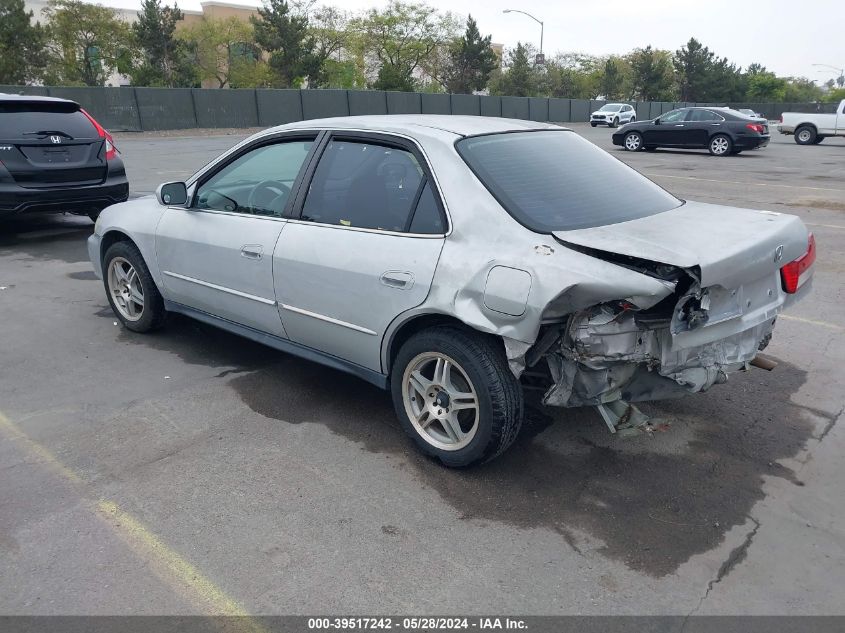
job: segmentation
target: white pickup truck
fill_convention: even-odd
[[[835,113],[805,113],[787,112],[782,114],[777,129],[783,134],[794,134],[795,142],[801,145],[810,145],[819,143],[828,136],[845,136],[845,100],[842,100],[838,106]]]

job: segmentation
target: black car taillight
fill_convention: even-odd
[[[112,160],[117,156],[117,150],[113,141],[113,137],[86,111],[80,108],[80,110],[94,126],[99,136],[105,140],[106,152],[105,157],[107,161]]]

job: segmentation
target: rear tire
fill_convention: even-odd
[[[391,369],[391,392],[396,413],[404,430],[412,439],[420,451],[436,458],[449,467],[465,467],[491,460],[506,450],[517,437],[523,420],[523,396],[521,386],[509,368],[503,347],[493,337],[471,330],[450,326],[438,326],[418,332],[402,346]]]
[[[138,248],[132,242],[122,241],[110,246],[103,259],[103,280],[109,303],[116,316],[127,329],[137,332],[147,332],[157,329],[164,324],[166,317],[164,302]]]
[[[730,155],[733,151],[733,144],[729,136],[722,134],[718,134],[712,137],[708,145],[708,148],[711,154],[715,156],[725,156]]]
[[[811,145],[815,143],[818,136],[815,128],[808,126],[800,126],[794,133],[795,142],[800,145]]]
[[[639,151],[643,148],[643,136],[638,132],[630,132],[624,136],[623,145],[626,150],[634,152]]]

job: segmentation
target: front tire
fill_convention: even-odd
[[[711,138],[708,148],[711,154],[715,156],[725,156],[730,155],[733,151],[733,144],[731,140],[727,135],[722,134],[718,134]]]
[[[618,118],[614,118],[611,123],[609,127],[616,128],[619,126],[619,120]]]
[[[630,132],[625,135],[623,142],[625,150],[634,152],[639,151],[643,146],[643,140],[642,135],[638,132]]]
[[[816,130],[810,126],[800,126],[794,133],[795,142],[800,145],[811,145],[815,143],[818,136]]]
[[[591,127],[595,128],[597,125],[597,123],[595,122],[590,122]]]
[[[166,317],[164,302],[157,288],[138,248],[130,242],[121,241],[110,246],[103,259],[103,281],[109,302],[116,316],[127,329],[137,332],[146,332],[162,327]]]
[[[399,351],[391,371],[391,392],[396,413],[405,431],[423,453],[435,457],[448,467],[465,467],[488,461],[505,451],[517,437],[523,420],[523,396],[519,382],[509,369],[504,350],[493,337],[469,330],[451,326],[439,326],[421,331],[408,340]]]

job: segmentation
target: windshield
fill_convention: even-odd
[[[489,191],[516,220],[530,229],[542,233],[571,230],[619,223],[661,213],[679,206],[683,203],[631,168],[573,132],[549,130],[485,135],[462,139],[456,145],[458,152]]]
[[[609,104],[602,106],[599,111],[612,111],[614,112],[619,111],[622,106],[618,104]]]

